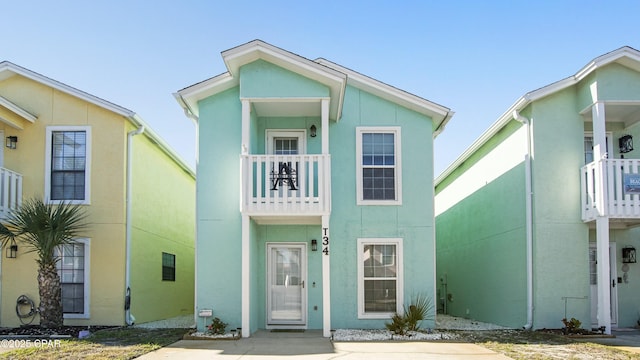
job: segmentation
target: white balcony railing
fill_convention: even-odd
[[[251,215],[281,215],[285,216],[296,215],[320,215],[330,213],[330,155],[310,154],[303,155],[242,155],[242,191],[241,208],[242,212]]]
[[[604,159],[600,161],[595,161],[582,167],[581,172],[582,216],[583,221],[592,221],[599,216],[622,219],[640,219],[640,159]]]
[[[0,219],[6,219],[12,210],[16,210],[22,203],[22,175],[13,171],[4,168],[0,168]]]

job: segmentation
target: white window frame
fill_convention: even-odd
[[[402,205],[402,178],[401,141],[401,128],[396,126],[388,126],[386,127],[356,127],[356,169],[357,205]],[[394,147],[395,153],[394,157],[395,181],[396,200],[365,200],[363,194],[363,179],[362,146],[362,135],[365,133],[393,133],[395,142]]]
[[[46,129],[45,165],[45,187],[44,191],[45,197],[45,201],[52,204],[66,203],[75,204],[90,204],[91,172],[91,126],[48,126]],[[52,150],[52,134],[59,131],[85,131],[86,135],[86,139],[85,170],[85,189],[84,200],[51,200],[51,172],[52,166],[51,162]]]
[[[274,140],[280,138],[298,138],[298,154],[306,154],[306,129],[266,129],[265,133],[266,151],[267,154],[274,154]]]
[[[90,253],[91,255],[90,246],[90,238],[78,238],[73,241],[77,243],[82,243],[84,246],[84,310],[82,314],[78,314],[64,313],[62,318],[69,319],[90,319],[90,303],[89,305],[90,297]]]
[[[404,295],[403,268],[404,264],[403,257],[403,238],[357,238],[357,271],[358,281],[357,285],[358,289],[357,299],[358,303],[358,319],[390,319],[394,314],[403,312],[404,304]],[[397,266],[396,281],[396,312],[383,312],[369,313],[365,312],[364,301],[364,245],[396,245]]]

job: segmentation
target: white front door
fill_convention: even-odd
[[[591,242],[589,249],[590,286],[591,304],[591,319],[592,327],[597,327],[598,323],[597,314],[598,295],[597,288],[597,257],[596,244]],[[610,267],[610,277],[609,281],[611,312],[611,323],[612,327],[617,327],[617,285],[618,287],[617,278],[616,255],[616,244],[610,243],[609,247]]]
[[[294,243],[269,243],[267,249],[267,326],[274,326],[282,325],[299,327],[306,326],[306,244]]]

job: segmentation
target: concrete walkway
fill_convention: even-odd
[[[612,335],[615,335],[615,338],[594,338],[581,341],[587,341],[614,347],[635,353],[640,355],[640,330],[636,329],[616,329],[612,331]]]
[[[149,353],[138,358],[146,360],[169,359],[225,359],[259,360],[276,359],[286,357],[298,359],[312,359],[316,360],[329,359],[359,360],[396,359],[451,359],[506,360],[510,358],[474,344],[443,342],[338,342],[332,343],[329,339],[323,338],[320,331],[307,331],[303,333],[273,333],[266,331],[259,331],[248,339],[232,340],[182,340],[153,352]]]

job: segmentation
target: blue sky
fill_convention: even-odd
[[[172,95],[177,90],[226,71],[219,52],[254,39],[259,39],[311,59],[322,57],[450,108],[456,113],[444,132],[435,141],[435,174],[439,174],[518,98],[527,92],[572,75],[595,57],[625,45],[640,49],[639,0],[581,1],[441,1],[277,1],[152,1],[28,1],[0,0],[2,10],[0,60],[7,60],[137,112],[190,164],[195,164],[195,126],[183,114]]]

